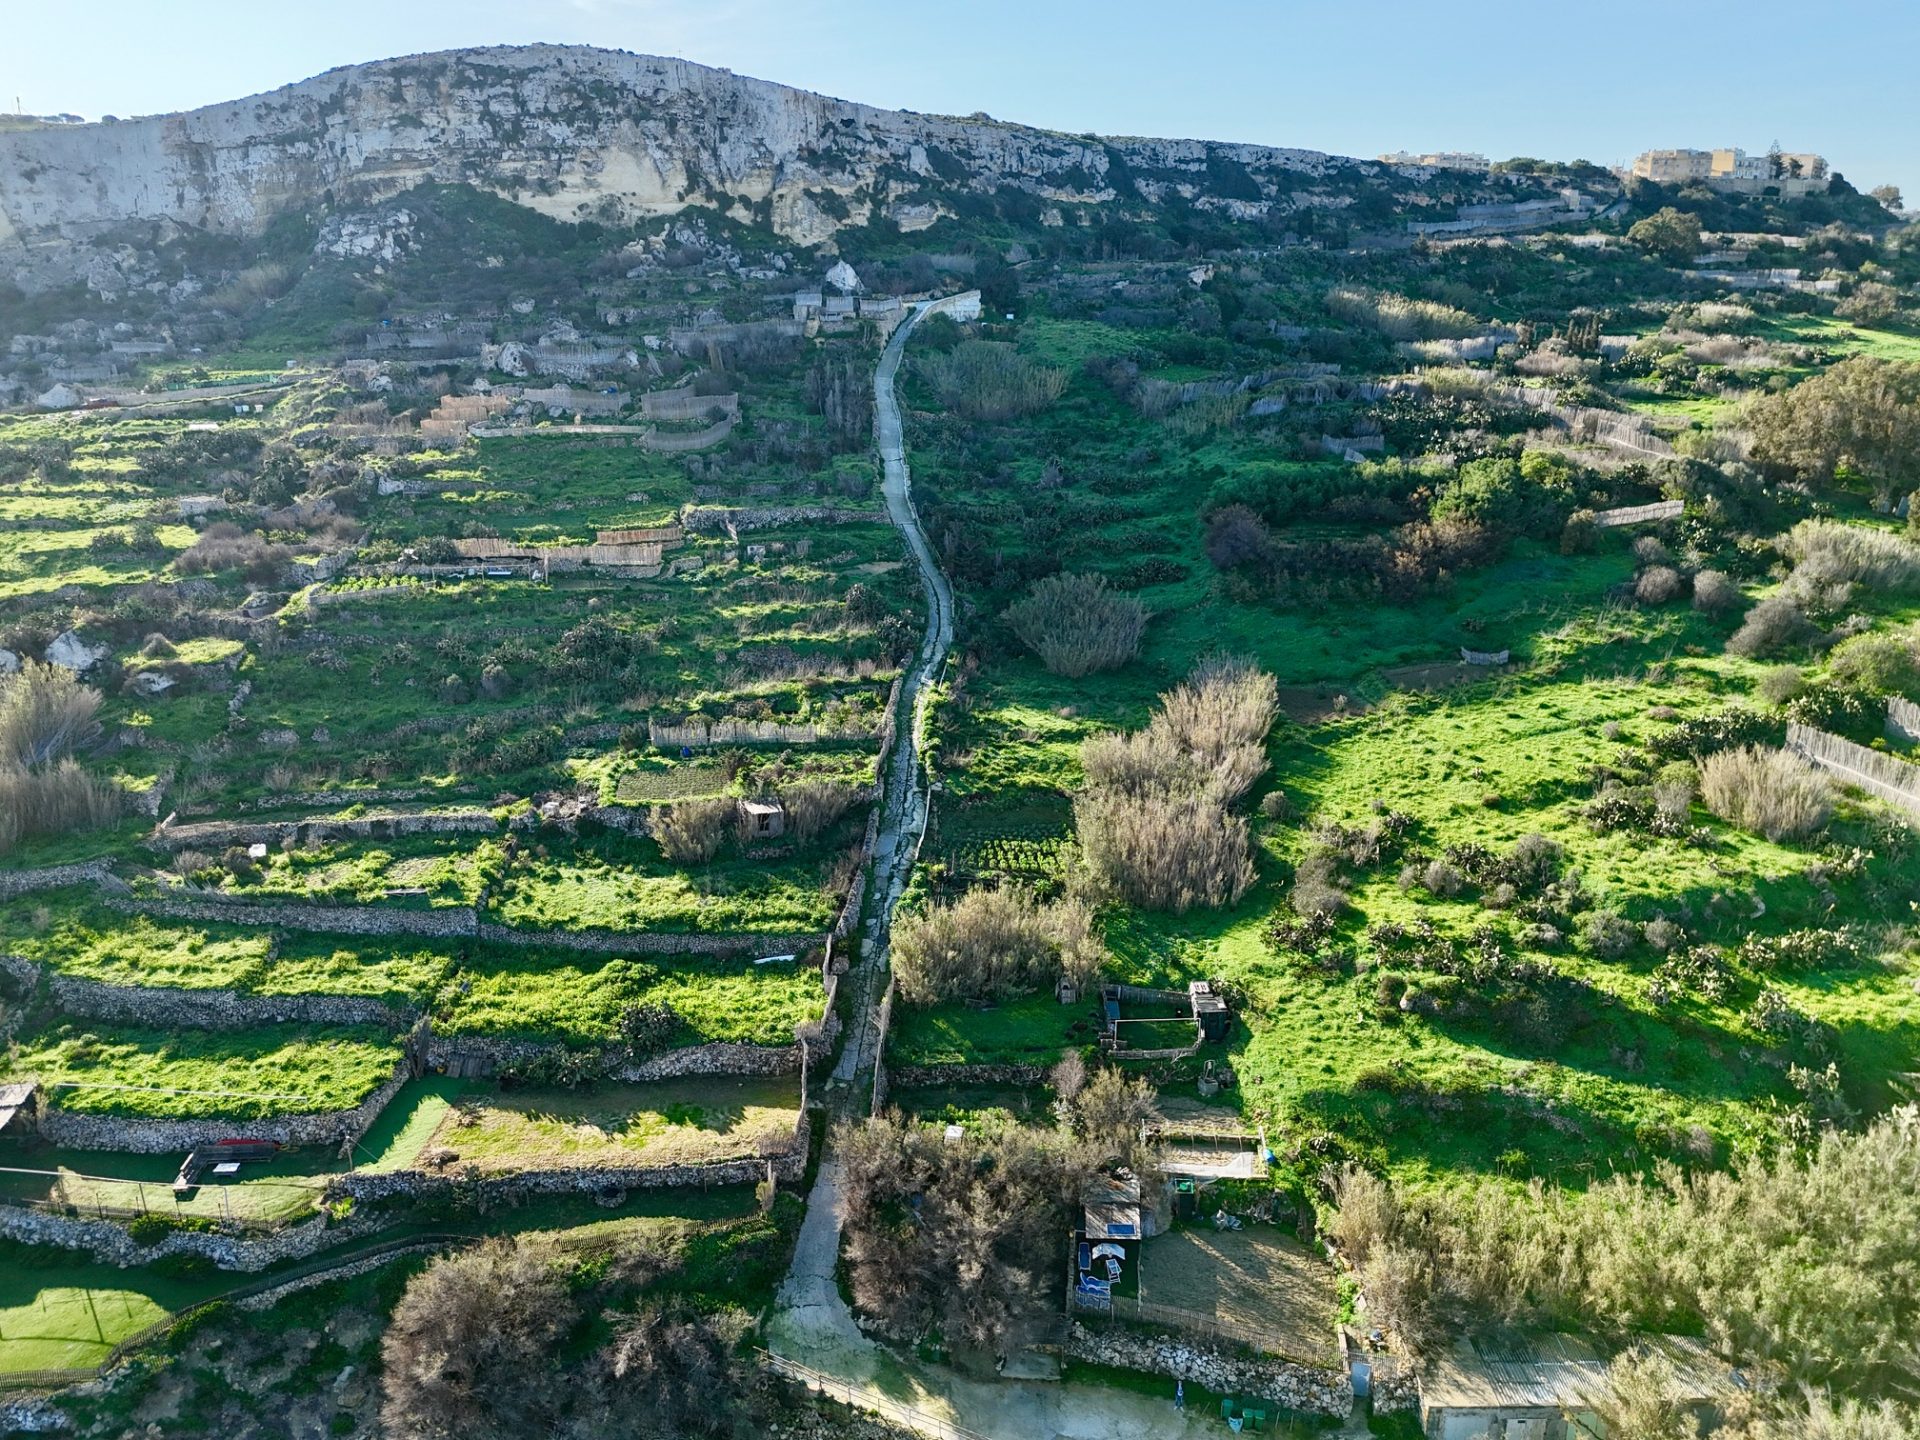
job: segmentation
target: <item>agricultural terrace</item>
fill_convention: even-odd
[[[1083,742],[1107,730],[1139,731],[1161,695],[1213,651],[1245,656],[1279,683],[1267,774],[1247,797],[1255,874],[1238,903],[1174,913],[1112,902],[1102,909],[1110,978],[1151,986],[1223,981],[1236,1004],[1237,1102],[1293,1155],[1349,1154],[1410,1179],[1450,1183],[1474,1173],[1568,1181],[1664,1159],[1720,1163],[1816,1125],[1892,1103],[1920,1045],[1902,898],[1920,879],[1911,832],[1880,802],[1842,796],[1826,825],[1773,839],[1715,813],[1694,779],[1702,759],[1733,744],[1779,744],[1790,718],[1877,742],[1885,690],[1915,692],[1911,659],[1843,714],[1812,697],[1861,673],[1808,641],[1824,626],[1909,647],[1920,609],[1909,571],[1820,593],[1784,536],[1807,513],[1884,528],[1859,489],[1798,496],[1688,460],[1627,457],[1496,403],[1441,369],[1384,401],[1352,402],[1303,382],[1300,353],[1109,319],[1066,268],[1036,282],[1021,322],[991,329],[1005,375],[968,391],[950,384],[939,347],[971,344],[933,328],[906,371],[917,489],[951,573],[980,616],[937,715],[942,793],[915,903],[944,904],[969,886],[1005,880],[1057,894],[1074,837]],[[1058,1004],[1048,983],[1024,993],[901,1007],[890,1036],[890,1064],[1048,1064],[1098,1038],[1095,1007]],[[1049,674],[1011,606],[1054,571],[1090,574],[1147,613],[1136,656],[1090,674]],[[1634,355],[1683,349],[1700,323],[1764,331],[1773,374],[1818,375],[1851,354],[1904,342],[1750,298],[1721,308],[1641,305]],[[1698,455],[1714,454],[1713,426],[1746,414],[1750,365],[1629,372],[1638,363],[1572,354],[1572,370],[1597,385],[1661,386],[1656,429]],[[1310,348],[1338,330],[1391,381],[1408,356],[1293,292]],[[1574,515],[1666,496],[1685,500],[1685,518],[1657,532],[1583,530]],[[1356,465],[1311,453],[1370,415],[1385,445]],[[1744,623],[1762,601],[1818,615],[1781,629]],[[1651,786],[1670,771],[1679,810],[1658,811]],[[981,415],[1012,375],[1034,392]],[[1509,652],[1501,667],[1462,666],[1461,650]],[[1530,879],[1502,859],[1518,847],[1539,861]],[[1500,300],[1458,330],[1510,320]],[[1484,263],[1447,251],[1435,272]],[[1514,262],[1529,273],[1552,262],[1535,250]]]
[[[367,1167],[374,1170],[456,1165],[487,1174],[543,1169],[694,1165],[787,1152],[799,1118],[797,1081],[754,1077],[707,1077],[642,1085],[604,1085],[587,1092],[525,1088],[503,1090],[462,1082],[428,1082],[417,1094],[403,1094],[393,1107],[398,1129],[394,1139]]]

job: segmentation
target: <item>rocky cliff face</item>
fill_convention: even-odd
[[[1017,186],[1044,203],[1152,203],[1172,195],[1244,216],[1332,199],[1323,184],[1377,169],[1311,152],[1193,141],[1075,137],[977,118],[953,119],[872,108],[676,60],[585,48],[534,46],[455,51],[343,68],[267,94],[180,114],[0,135],[0,250],[38,250],[102,238],[135,222],[165,222],[223,232],[256,232],[282,211],[369,205],[424,182],[469,183],[559,219],[628,222],[702,203],[763,223],[800,245],[827,242],[838,228],[886,216],[909,230],[930,224],[961,195]]]

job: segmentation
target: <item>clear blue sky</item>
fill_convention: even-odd
[[[930,112],[976,112],[1067,130],[1240,140],[1366,155],[1394,149],[1458,149],[1616,163],[1649,146],[1685,145],[1821,151],[1861,190],[1890,180],[1920,205],[1920,5],[1913,0],[1739,0],[1616,0],[1574,7],[1551,0],[1249,0],[1245,3],[863,0],[330,0],[250,6],[207,0],[110,0],[30,5],[14,0],[0,24],[0,109],[130,115],[188,108],[272,88],[337,65],[458,46],[539,41],[585,43],[677,56],[851,99]]]

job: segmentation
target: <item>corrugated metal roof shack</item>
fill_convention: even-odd
[[[1590,1407],[1591,1399],[1606,1392],[1608,1356],[1579,1336],[1534,1335],[1462,1341],[1434,1364],[1421,1380],[1423,1429],[1429,1440],[1588,1440],[1603,1433]],[[1744,1387],[1736,1372],[1697,1339],[1660,1335],[1636,1343],[1659,1350],[1673,1364],[1680,1393],[1705,1416],[1718,1411]]]

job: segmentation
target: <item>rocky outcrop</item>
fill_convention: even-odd
[[[1341,200],[1315,182],[1346,178],[1398,184],[1390,169],[1310,151],[1196,141],[1075,136],[991,120],[927,116],[851,103],[675,59],[580,47],[516,46],[435,53],[343,68],[268,93],[184,113],[82,125],[47,126],[0,134],[0,242],[21,259],[60,250],[47,242],[123,238],[130,223],[255,234],[285,210],[310,211],[314,196],[329,195],[338,209],[377,205],[420,184],[467,182],[559,220],[635,220],[707,204],[747,221],[765,215],[779,234],[802,245],[828,241],[839,227],[912,212],[922,221],[948,211],[953,192],[1017,188],[1053,203],[1150,202],[1175,197],[1239,216]],[[407,227],[391,221],[328,225],[322,243],[335,253],[366,258],[405,252]],[[84,280],[93,257],[74,247],[71,278]]]

